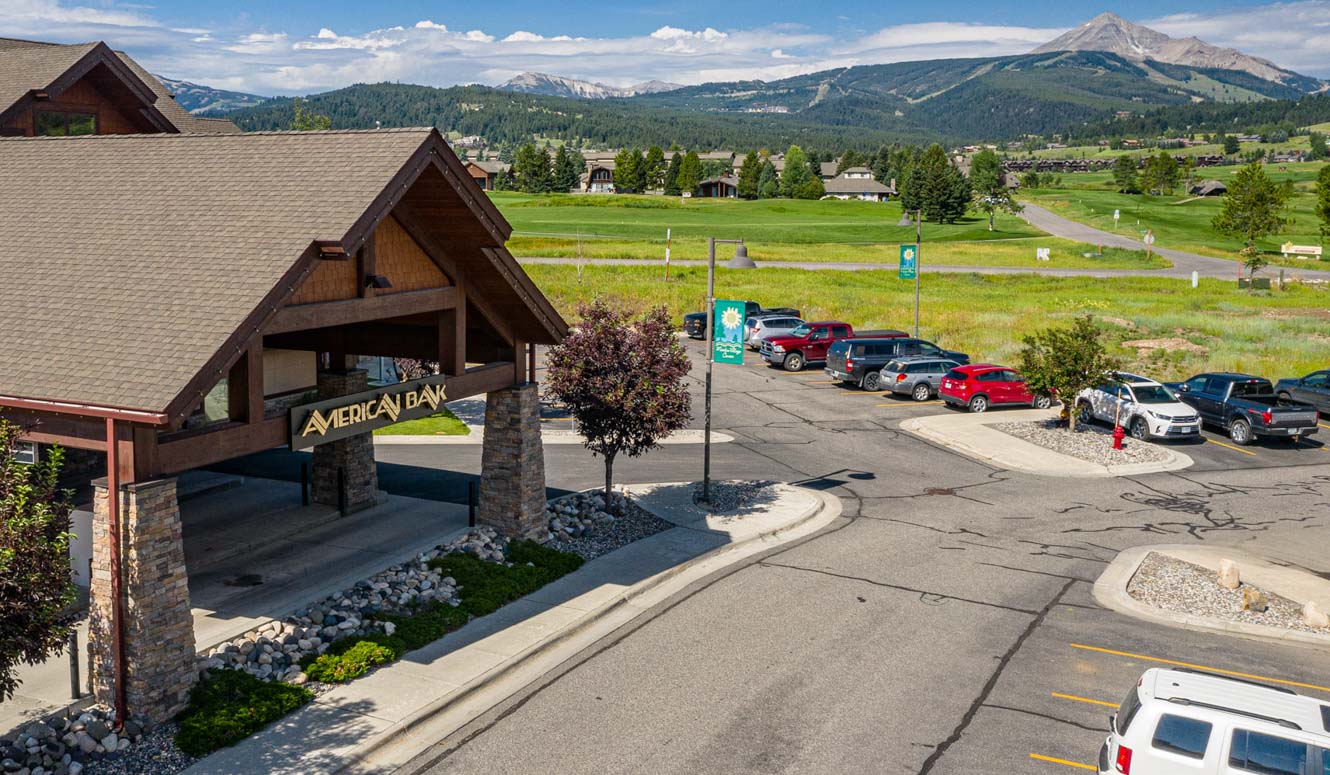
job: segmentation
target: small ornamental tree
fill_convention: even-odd
[[[1023,211],[1023,206],[1016,202],[1006,184],[1006,178],[997,154],[991,150],[983,150],[972,157],[969,179],[975,202],[977,208],[988,215],[988,230],[993,231],[996,212],[1000,211],[1013,214]]]
[[[614,462],[621,453],[634,458],[654,448],[674,431],[684,428],[690,417],[690,396],[685,380],[691,365],[663,306],[652,309],[635,322],[600,299],[579,309],[580,322],[562,343],[550,349],[545,389],[549,397],[567,407],[584,439],[584,446],[605,460],[605,503],[610,505]]]
[[[1100,331],[1089,315],[1076,318],[1069,327],[1047,329],[1023,338],[1024,346],[1019,355],[1019,367],[1026,380],[1027,388],[1035,395],[1053,396],[1061,403],[1070,420],[1070,430],[1075,433],[1077,420],[1074,405],[1077,393],[1105,382],[1121,367],[1116,358],[1109,354]]]
[[[13,455],[20,428],[0,418],[0,701],[10,700],[18,686],[16,670],[19,663],[38,664],[61,649],[67,638],[69,619],[68,610],[75,598],[69,554],[71,501],[68,492],[56,489],[63,452],[57,447],[47,450],[43,460],[32,466],[16,462]]]

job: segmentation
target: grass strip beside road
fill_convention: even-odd
[[[1195,290],[1187,280],[1145,277],[1099,278],[1020,275],[928,274],[926,266],[921,283],[921,335],[941,346],[969,353],[973,362],[1013,363],[1024,335],[1090,313],[1105,325],[1115,355],[1122,356],[1126,368],[1164,380],[1182,379],[1209,370],[1253,373],[1274,379],[1306,374],[1325,367],[1325,330],[1330,321],[1330,293],[1312,286],[1292,285],[1285,291],[1242,291],[1229,282],[1203,279]],[[861,329],[912,327],[915,285],[891,272],[806,271],[765,265],[756,270],[717,269],[716,289],[720,298],[750,299],[766,305],[798,307],[806,319],[844,320]],[[664,304],[673,318],[703,309],[707,275],[705,267],[677,268],[666,283],[658,266],[586,266],[528,265],[526,271],[566,318],[574,322],[578,305],[600,296],[629,310]]]

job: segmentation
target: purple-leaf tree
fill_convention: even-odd
[[[546,395],[567,407],[584,439],[584,446],[605,460],[605,502],[610,505],[614,462],[619,455],[640,456],[675,431],[684,428],[690,417],[690,397],[685,380],[691,365],[663,306],[651,309],[636,321],[599,300],[579,308],[580,322],[562,343],[551,349],[547,360]]]

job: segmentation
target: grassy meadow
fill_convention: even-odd
[[[1330,291],[1295,284],[1286,291],[1237,291],[1231,282],[1204,279],[1194,291],[1188,281],[1165,278],[1118,278],[1111,282],[1090,278],[1060,278],[1031,275],[926,274],[922,276],[921,334],[944,346],[968,352],[977,361],[1012,362],[1019,349],[1021,335],[1089,313],[1101,321],[1129,366],[1161,379],[1181,378],[1205,369],[1232,369],[1276,378],[1303,374],[1330,365]],[[718,270],[717,295],[722,298],[751,299],[769,305],[799,307],[807,319],[844,319],[862,328],[911,328],[913,317],[913,282],[897,280],[894,272],[836,272],[763,267],[756,270]],[[706,274],[704,267],[680,268],[664,283],[659,267],[587,266],[530,265],[525,269],[567,318],[575,320],[577,304],[601,295],[632,310],[664,303],[674,319],[702,308]]]
[[[1060,188],[1024,190],[1020,192],[1020,199],[1034,202],[1070,219],[1108,231],[1114,231],[1113,213],[1116,208],[1122,213],[1116,232],[1137,237],[1152,228],[1159,247],[1173,248],[1237,261],[1242,241],[1215,233],[1209,224],[1222,205],[1222,197],[1196,198],[1184,193],[1168,196],[1126,195],[1111,191],[1111,173],[1062,174]],[[1319,222],[1313,212],[1315,178],[1324,162],[1266,166],[1266,172],[1277,181],[1292,180],[1295,192],[1288,211],[1291,221],[1281,233],[1259,240],[1257,244],[1274,264],[1310,268],[1326,268],[1328,262],[1293,258],[1285,260],[1279,254],[1279,246],[1288,241],[1304,245],[1320,244]],[[1226,182],[1241,168],[1234,166],[1197,169],[1196,179],[1215,179]]]

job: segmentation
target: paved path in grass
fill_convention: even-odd
[[[1165,277],[1188,278],[1194,270],[1203,277],[1229,280],[1237,278],[1238,264],[1233,261],[1164,248],[1156,247],[1155,252],[1172,262],[1173,267],[1164,269],[1127,269],[1061,268],[1053,264],[1034,266],[1006,266],[934,265],[927,263],[927,238],[920,268],[926,273],[1022,274],[1031,273],[1062,277]],[[1088,244],[1137,250],[1145,250],[1140,242],[1123,235],[1104,232],[1054,214],[1037,205],[1026,203],[1022,218],[1050,235]],[[757,256],[759,266],[815,270],[852,271],[896,271],[895,265],[890,263],[836,262],[763,261]],[[518,257],[519,263],[529,265],[544,264],[602,266],[664,266],[664,261],[659,259]],[[1287,277],[1330,281],[1330,271],[1317,271],[1285,267]],[[706,261],[693,259],[676,260],[670,264],[679,267],[706,266]],[[1264,270],[1265,276],[1273,278],[1278,274],[1278,266]]]

